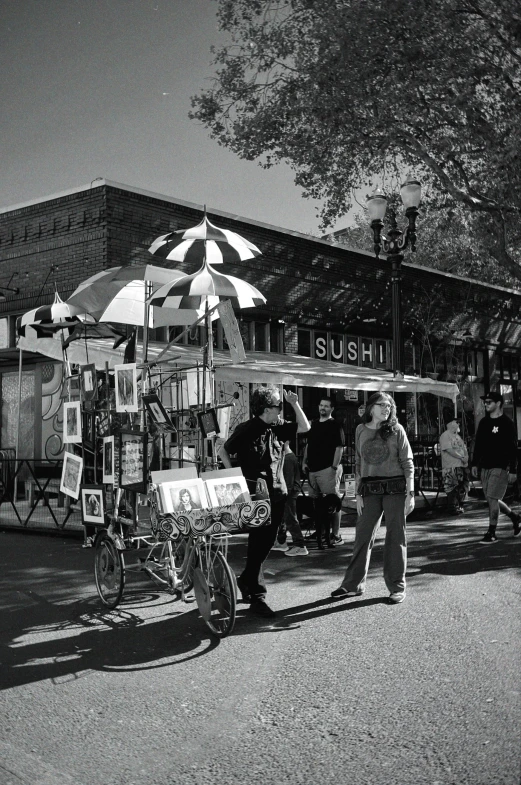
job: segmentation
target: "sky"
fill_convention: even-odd
[[[299,232],[319,234],[318,202],[302,198],[302,190],[293,184],[293,171],[284,164],[265,171],[257,163],[244,161],[217,144],[202,125],[189,119],[190,97],[209,85],[212,74],[210,45],[218,46],[226,40],[217,28],[215,0],[0,0],[0,70],[2,74],[0,134],[2,173],[0,180],[0,208],[40,198],[102,178],[187,201]],[[347,217],[334,228],[347,226]]]

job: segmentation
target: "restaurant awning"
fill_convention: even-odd
[[[232,363],[229,352],[215,350],[214,355],[215,379],[221,381],[280,384],[293,386],[392,392],[427,392],[450,399],[455,403],[459,390],[455,383],[411,376],[395,377],[390,371],[353,366],[296,355],[255,352],[246,352],[246,363]],[[104,370],[107,362],[110,368],[123,361],[124,347],[113,349],[110,340],[74,341],[67,350],[69,362],[78,364],[95,363],[98,370]],[[161,361],[171,368],[193,367],[203,363],[203,351],[201,347],[176,345],[172,345]],[[18,346],[25,350],[36,352],[60,361],[64,358],[59,337],[38,338],[32,330],[27,335],[19,338]],[[152,362],[164,351],[165,343],[150,342],[147,361]]]

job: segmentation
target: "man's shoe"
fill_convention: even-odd
[[[268,606],[264,600],[255,600],[251,602],[249,611],[254,614],[262,617],[267,618],[275,617],[278,614]]]
[[[342,536],[338,535],[332,535],[331,538],[331,542],[336,545],[343,543],[343,539]]]
[[[353,591],[348,591],[345,587],[341,586],[331,592],[331,596],[335,598],[350,598],[363,595],[363,590]]]
[[[517,536],[521,531],[521,516],[520,516],[514,512],[511,517],[512,522],[514,531],[513,532],[514,536]]]
[[[286,552],[289,550],[289,546],[284,542],[285,543],[280,543],[276,542],[272,547],[271,550],[276,551]]]
[[[487,532],[484,536],[480,542],[483,544],[487,544],[492,543],[497,541],[497,536],[496,538],[495,532],[489,531],[487,531]]]
[[[308,549],[304,546],[293,546],[285,552],[285,555],[290,557],[301,556],[305,556],[309,554]]]
[[[394,592],[390,594],[389,598],[389,602],[392,604],[398,604],[404,601],[405,597],[405,592]]]
[[[237,577],[237,586],[241,593],[241,597],[242,601],[247,603],[251,602],[251,596],[247,585],[242,577]]]

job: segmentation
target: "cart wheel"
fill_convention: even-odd
[[[236,613],[236,593],[234,577],[232,572],[222,553],[213,549],[208,550],[203,547],[200,552],[200,563],[194,572],[194,590],[197,602],[201,615],[214,635],[223,638],[230,634],[234,628]]]
[[[115,608],[121,600],[125,581],[125,568],[123,555],[121,551],[117,549],[114,543],[108,535],[104,534],[97,539],[95,550],[95,579],[97,590],[101,600],[105,606],[111,609]]]

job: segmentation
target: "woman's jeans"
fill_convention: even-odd
[[[373,545],[383,514],[385,514],[386,535],[384,549],[384,580],[390,593],[405,591],[405,579],[407,552],[405,506],[405,494],[365,495],[362,513],[357,520],[353,554],[341,585],[349,591],[364,592]]]

